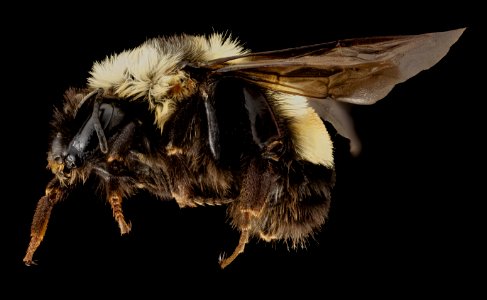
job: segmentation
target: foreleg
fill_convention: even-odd
[[[33,257],[34,253],[41,243],[45,235],[50,217],[52,209],[56,203],[63,199],[66,193],[65,189],[61,187],[60,183],[57,178],[53,178],[46,188],[45,196],[42,197],[38,202],[33,218],[31,229],[31,239],[25,256],[23,260],[26,265],[30,265],[35,264]]]

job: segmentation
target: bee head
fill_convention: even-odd
[[[75,173],[84,167],[89,159],[109,155],[108,142],[118,131],[125,119],[125,113],[121,106],[114,100],[106,99],[101,97],[103,90],[99,89],[93,91],[85,96],[80,101],[78,93],[78,102],[76,106],[71,105],[76,101],[76,97],[72,98],[65,106],[63,112],[59,111],[57,113],[58,129],[51,143],[51,148],[48,155],[48,166],[60,179],[65,180],[72,178]],[[65,130],[70,127],[78,130],[70,133]]]

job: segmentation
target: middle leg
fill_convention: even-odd
[[[112,209],[113,215],[119,226],[121,234],[126,234],[130,232],[131,228],[131,224],[126,222],[123,212],[122,207],[122,194],[118,188],[118,182],[114,179],[110,179],[108,186],[107,197]]]

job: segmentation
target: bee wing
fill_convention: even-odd
[[[344,137],[349,139],[350,143],[350,151],[352,155],[357,156],[361,151],[362,145],[357,133],[356,132],[354,122],[350,112],[351,104],[342,102],[335,101],[329,98],[317,100],[318,99],[308,98],[310,106],[314,109],[319,116],[332,124],[339,134]]]
[[[281,92],[300,95],[316,99],[330,99],[357,104],[372,104],[386,96],[396,84],[403,82],[420,72],[431,67],[444,57],[454,43],[459,39],[465,28],[455,30],[415,35],[377,37],[342,40],[334,42],[281,50],[246,54],[209,61],[205,67],[212,69],[214,73],[226,74],[243,78],[260,86]]]

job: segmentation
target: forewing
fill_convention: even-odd
[[[378,37],[342,40],[335,42],[282,50],[247,54],[240,56],[225,58],[209,62],[205,67],[212,69],[214,73],[237,76],[263,87],[282,92],[300,95],[316,99],[330,99],[357,104],[372,104],[386,96],[396,84],[403,82],[420,72],[431,67],[444,57],[451,47],[459,38],[466,28],[454,30],[416,35]]]

